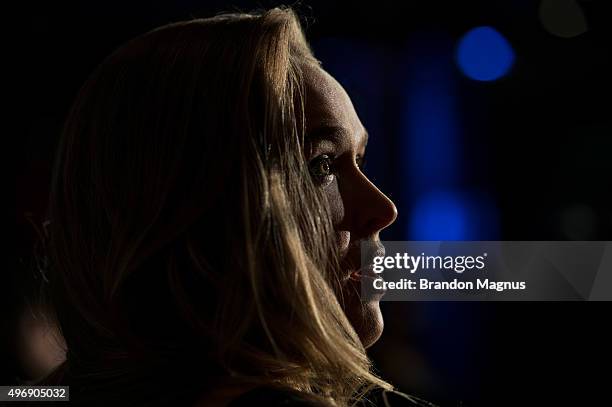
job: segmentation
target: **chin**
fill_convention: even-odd
[[[366,302],[356,301],[351,303],[350,307],[347,307],[346,312],[348,318],[359,337],[364,347],[368,348],[374,344],[379,339],[383,332],[384,324],[379,301],[377,299]]]
[[[384,322],[380,307],[380,304],[378,300],[374,300],[364,305],[363,319],[364,321],[362,332],[357,332],[365,348],[368,348],[378,341],[378,340],[382,334],[384,327]]]

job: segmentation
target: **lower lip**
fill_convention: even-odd
[[[361,268],[361,269],[351,272],[350,277],[355,280],[360,280],[363,278],[368,278],[372,279],[381,278],[383,277],[379,274],[374,272],[373,269],[373,265],[370,265],[366,266]]]
[[[374,272],[371,265],[352,272],[350,275],[351,280],[359,282],[365,281],[368,284],[373,284],[373,281],[377,279],[382,279],[382,275]],[[385,295],[386,289],[380,289],[373,292],[368,295],[375,299],[378,299]]]

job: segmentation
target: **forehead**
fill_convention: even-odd
[[[306,64],[303,68],[305,84],[305,101],[306,129],[309,134],[316,133],[318,129],[327,128],[335,128],[351,136],[356,143],[361,143],[365,135],[365,130],[357,115],[349,96],[339,83],[330,75],[319,67],[313,64]]]

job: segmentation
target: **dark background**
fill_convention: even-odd
[[[605,1],[545,1],[389,1],[362,2],[305,1],[296,5],[315,53],[325,68],[345,86],[371,136],[366,172],[398,205],[398,221],[380,236],[387,240],[612,240],[612,207],[611,42],[611,14]],[[609,305],[602,303],[430,303],[383,303],[387,331],[370,352],[381,374],[401,389],[443,405],[468,406],[558,404],[587,405],[608,399],[611,345]],[[192,17],[205,17],[221,11],[249,10],[284,3],[267,1],[185,1],[126,3],[92,1],[79,4],[31,3],[21,21],[24,57],[21,86],[26,119],[17,136],[23,141],[17,167],[17,234],[18,266],[12,278],[19,282],[31,251],[33,232],[25,215],[41,220],[44,214],[53,153],[65,115],[80,85],[103,58],[128,39],[162,24]],[[478,26],[491,26],[504,36],[513,50],[514,60],[510,71],[498,80],[482,82],[464,75],[456,60],[458,46],[465,33]],[[11,369],[5,369],[2,384],[12,382]],[[18,287],[9,298],[18,301],[23,294]],[[582,26],[578,36],[562,29]],[[6,329],[10,330],[15,320],[5,319]]]

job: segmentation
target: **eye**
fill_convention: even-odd
[[[313,159],[309,164],[309,169],[311,174],[316,182],[326,185],[330,183],[333,179],[333,158],[328,155],[324,154]]]

